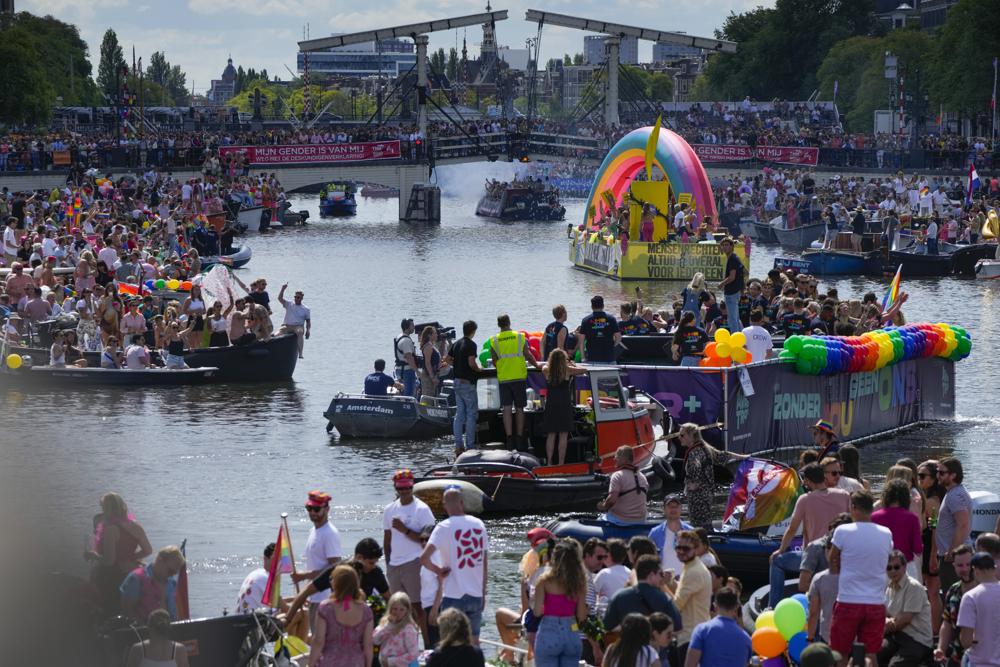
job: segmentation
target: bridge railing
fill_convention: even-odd
[[[495,132],[465,135],[432,138],[432,149],[435,160],[459,159],[465,157],[482,156],[516,160],[528,155],[550,155],[556,157],[586,159],[601,161],[604,157],[608,148],[602,140],[574,135],[536,133],[513,133]]]

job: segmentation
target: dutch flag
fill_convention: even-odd
[[[974,193],[980,188],[981,184],[978,174],[975,168],[974,164],[970,164],[969,171],[968,190],[966,204],[972,204]]]

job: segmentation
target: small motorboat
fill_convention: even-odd
[[[893,250],[889,252],[886,270],[894,272],[898,266],[903,266],[903,275],[912,276],[946,276],[952,274],[952,258],[950,254],[929,254],[925,246],[919,245],[903,250]]]
[[[46,366],[27,366],[5,374],[7,378],[33,383],[69,385],[118,386],[171,386],[203,384],[213,381],[219,370],[213,367],[178,369],[153,368],[140,370],[120,369],[109,369],[97,367],[78,368],[71,366],[60,367]]]
[[[710,546],[718,555],[723,565],[747,587],[755,586],[768,582],[769,556],[780,544],[783,527],[771,527],[765,530],[753,531],[737,531],[719,525],[709,534]],[[563,515],[551,521],[545,526],[557,536],[574,538],[582,544],[592,537],[604,540],[615,538],[627,540],[635,536],[645,536],[662,521],[658,520],[628,525],[618,525],[590,515]]]
[[[367,183],[362,186],[360,193],[362,197],[371,198],[392,198],[397,197],[400,195],[398,188],[391,187],[378,184]]]
[[[497,218],[503,221],[560,221],[565,219],[565,208],[559,202],[558,194],[553,190],[537,191],[529,187],[504,185],[500,184],[494,191],[485,193],[477,204],[476,215],[483,217]]]
[[[952,269],[955,274],[965,276],[978,276],[976,267],[981,260],[995,260],[998,246],[994,243],[978,243],[976,244],[960,244],[954,245],[954,251],[950,253],[952,258]]]
[[[883,275],[883,253],[881,249],[881,234],[866,234],[862,236],[860,251],[854,250],[852,244],[852,234],[841,232],[832,240],[831,247],[827,248],[822,247],[822,243],[817,242],[811,247],[803,251],[803,259],[811,263],[808,272],[814,275]]]
[[[739,228],[741,233],[747,236],[757,243],[776,243],[777,239],[775,235],[774,230],[770,224],[761,222],[755,217],[742,217],[739,222]]]
[[[768,607],[770,591],[770,586],[768,582],[753,591],[742,608],[744,623],[751,628],[755,628],[757,619]],[[798,579],[785,579],[782,599],[787,598],[799,593],[798,584]]]
[[[988,280],[1000,278],[1000,260],[990,259],[982,259],[976,263],[974,271],[976,279],[988,279]]]
[[[422,439],[439,437],[452,432],[455,406],[453,399],[446,395],[435,397],[424,396],[419,400],[412,397],[396,394],[384,396],[371,396],[360,394],[337,393],[333,398],[328,408],[323,414],[328,421],[327,432],[332,432],[335,427],[341,437],[362,438]]]
[[[247,207],[239,207],[236,215],[237,221],[237,229],[244,231],[251,229],[258,229],[261,223],[261,219],[264,212],[264,207],[259,205]]]
[[[674,483],[674,472],[670,465],[671,447],[662,437],[666,411],[654,398],[642,392],[623,386],[617,367],[587,367],[586,375],[575,377],[576,417],[568,443],[566,461],[562,466],[543,462],[546,434],[543,428],[541,402],[529,395],[529,409],[525,411],[525,439],[520,450],[508,449],[501,443],[505,438],[499,408],[499,388],[495,378],[480,379],[478,386],[480,413],[477,440],[493,444],[463,453],[453,463],[432,468],[417,479],[415,494],[433,499],[440,491],[442,482],[464,482],[476,487],[484,494],[482,515],[590,509],[607,494],[610,475],[615,469],[614,454],[619,445],[633,448],[635,464],[649,482],[649,496],[655,496]],[[541,391],[544,379],[533,373],[529,377],[529,384]]]
[[[202,270],[210,268],[216,264],[223,264],[231,268],[240,268],[246,265],[252,259],[252,248],[247,244],[237,247],[231,254],[210,256],[202,258]]]
[[[355,189],[353,183],[348,182],[328,183],[320,192],[319,212],[321,216],[350,216],[355,215],[357,206],[355,198]]]
[[[785,217],[781,216],[771,221],[770,225],[775,235],[777,241],[782,247],[797,250],[803,250],[810,247],[812,242],[824,236],[826,224],[822,222],[806,224],[802,224],[790,229],[786,227]]]

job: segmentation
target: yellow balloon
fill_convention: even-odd
[[[748,356],[748,352],[744,347],[733,348],[731,356],[735,362],[739,363],[744,363]]]
[[[718,342],[716,348],[716,352],[717,356],[721,358],[725,358],[730,357],[733,351],[730,344],[726,342]]]
[[[180,282],[176,279],[171,279],[167,281],[167,288],[171,290],[176,290],[180,287]]]
[[[727,329],[721,328],[716,330],[714,335],[714,339],[716,343],[728,343],[731,335]]]
[[[746,339],[745,335],[741,332],[737,332],[732,334],[730,338],[729,343],[732,347],[737,348],[743,347],[746,343]]]
[[[757,618],[755,624],[756,629],[767,628],[777,628],[774,619],[774,612],[769,610],[761,613]]]
[[[7,366],[11,369],[17,369],[21,367],[22,363],[22,359],[20,355],[12,353],[13,354],[8,355],[6,359]]]
[[[150,223],[148,220],[143,222],[142,227],[144,230],[149,228],[150,227]]]

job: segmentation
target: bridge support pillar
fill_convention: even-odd
[[[408,207],[413,189],[415,185],[426,183],[428,171],[428,165],[414,165],[400,166],[397,168],[399,188],[399,220],[404,221],[409,220],[408,211]],[[430,220],[420,219],[421,222],[440,222],[440,214],[438,209],[435,220]]]
[[[414,37],[417,55],[416,62],[418,97],[418,126],[421,137],[425,142],[427,138],[427,117],[426,102],[427,80],[427,50],[429,39],[428,35],[421,34]]]
[[[620,37],[612,36],[605,39],[608,73],[605,100],[606,107],[605,114],[606,123],[609,127],[613,125],[619,125],[619,87],[618,82],[620,55]]]

